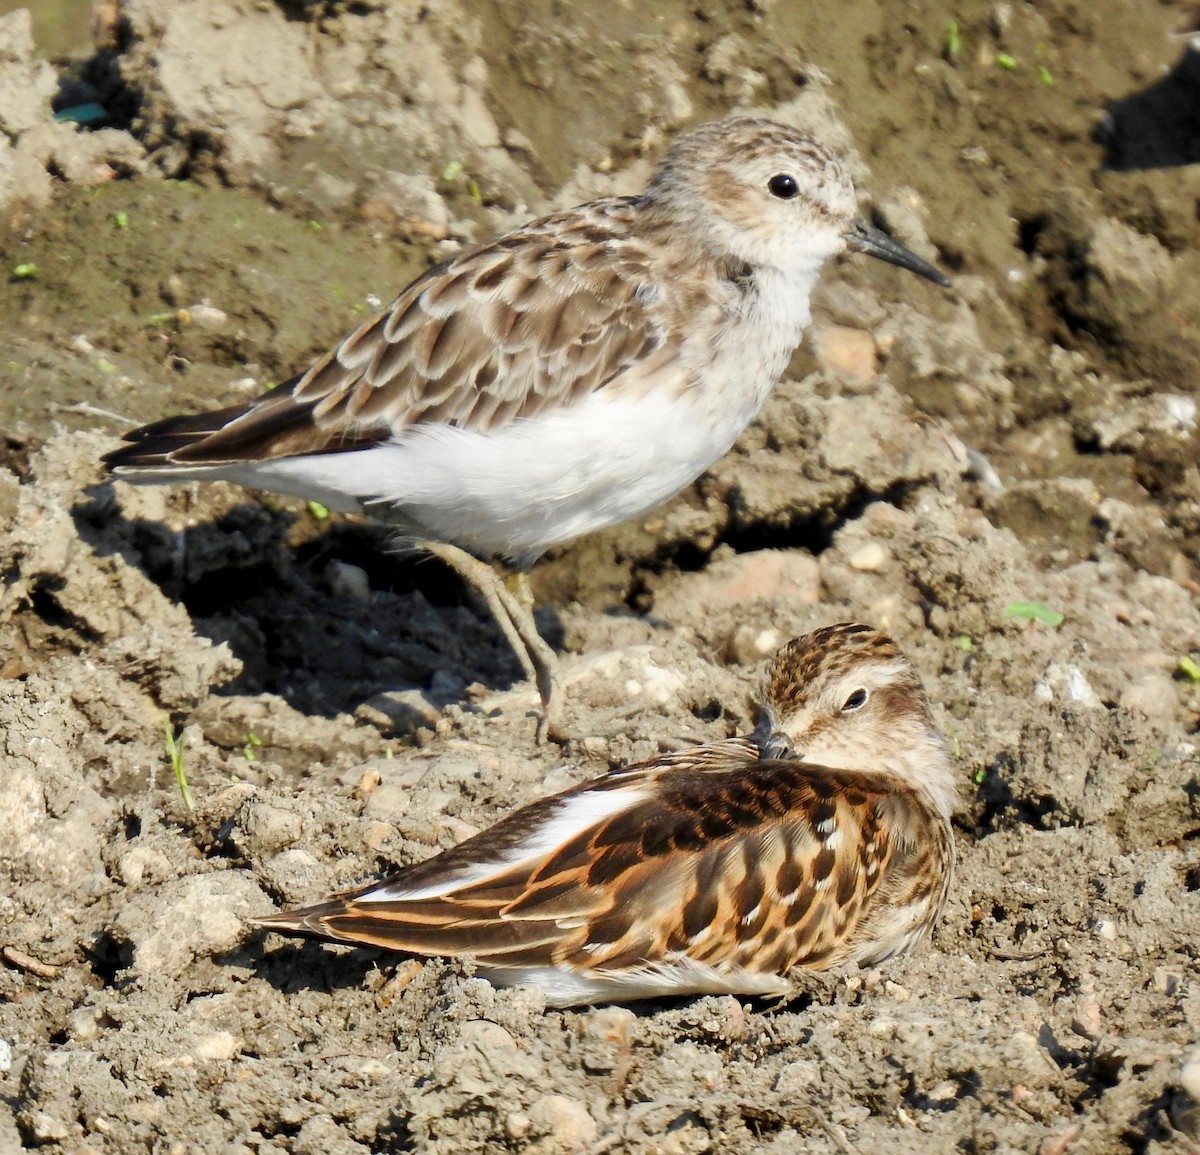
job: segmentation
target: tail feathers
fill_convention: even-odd
[[[169,417],[126,433],[124,444],[101,458],[112,472],[131,480],[165,480],[172,476],[202,475],[217,468],[311,454],[323,454],[365,448],[390,436],[390,426],[383,424],[352,426],[314,421],[313,410],[318,400],[297,400],[293,391],[299,378],[293,378],[251,402],[199,414]]]
[[[170,466],[176,461],[181,453],[205,440],[245,413],[246,406],[232,406],[199,414],[171,417],[135,429],[124,436],[125,444],[103,455],[101,460],[114,472],[129,469]]]
[[[493,915],[480,917],[430,909],[444,904],[416,904],[418,909],[401,911],[392,905],[386,913],[364,910],[352,903],[331,902],[255,918],[254,924],[265,929],[346,944],[368,946],[419,956],[474,957],[482,964],[499,967],[551,965],[554,953],[565,933],[551,920],[507,920]]]
[[[297,934],[328,940],[335,937],[325,925],[326,919],[344,910],[344,904],[334,901],[308,907],[276,912],[248,920],[255,926],[287,934]]]

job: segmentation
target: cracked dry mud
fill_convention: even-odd
[[[1149,171],[1129,168],[1130,139],[1151,152],[1155,92],[1196,99],[1184,5],[915,3],[671,3],[608,6],[127,0],[97,7],[95,56],[56,70],[35,54],[19,17],[0,17],[0,91],[0,167],[4,267],[35,266],[0,286],[6,467],[0,472],[0,864],[0,1151],[253,1153],[450,1152],[1191,1152],[1200,1140],[1200,784],[1195,750],[1200,691],[1179,660],[1200,660],[1200,489],[1195,422],[1200,364],[1200,191],[1187,154]],[[439,566],[394,555],[387,530],[224,486],[139,491],[104,480],[96,460],[130,420],[247,397],[306,362],[438,255],[551,207],[639,186],[666,139],[682,125],[738,107],[763,107],[813,127],[850,154],[866,209],[956,276],[952,293],[850,257],[826,272],[806,343],[763,413],[727,458],[657,514],[550,555],[534,572],[543,629],[563,651],[572,741],[563,749],[533,746],[535,699],[489,621]],[[876,972],[829,975],[784,1008],[719,998],[547,1012],[533,991],[495,991],[464,967],[247,934],[244,919],[431,855],[530,800],[661,749],[749,730],[760,662],[788,636],[849,617],[890,629],[921,670],[959,766],[958,880],[931,947]],[[87,133],[50,119],[57,84],[69,103],[106,102],[113,121]],[[185,812],[165,756],[163,719],[182,732],[195,813]],[[1011,614],[1031,602],[1063,614],[1060,625]]]

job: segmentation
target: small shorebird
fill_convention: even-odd
[[[810,321],[809,294],[825,261],[849,246],[947,286],[944,275],[856,215],[855,193],[841,160],[806,134],[771,120],[738,116],[705,125],[676,138],[642,196],[600,200],[542,218],[434,267],[310,368],[251,402],[197,415],[171,417],[132,431],[104,460],[118,478],[143,484],[215,478],[320,501],[333,510],[377,515],[459,572],[483,597],[543,698],[540,738],[555,730],[557,705],[555,656],[535,628],[525,571],[547,548],[648,512],[691,482],[725,453],[765,402]],[[508,561],[519,571],[515,592],[481,559]]]
[[[950,818],[956,793],[952,767],[917,673],[891,639],[867,626],[841,623],[788,642],[770,663],[764,681],[764,739],[731,739],[643,762],[527,806],[462,844],[377,883],[335,896],[322,904],[254,920],[268,929],[416,954],[474,958],[481,974],[498,985],[533,984],[556,1006],[702,993],[782,996],[794,989],[788,973],[796,969],[822,970],[844,962],[874,964],[909,950],[929,933],[943,906],[955,863]]]

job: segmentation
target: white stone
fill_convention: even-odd
[[[886,563],[888,556],[886,548],[878,542],[870,541],[859,547],[851,553],[847,560],[851,568],[864,572],[878,572]]]

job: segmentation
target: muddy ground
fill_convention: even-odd
[[[754,1],[628,4],[103,0],[95,5],[91,55],[47,62],[20,14],[0,17],[0,398],[6,431],[0,485],[0,863],[0,1151],[285,1153],[434,1152],[1196,1152],[1200,1138],[1200,763],[1200,489],[1195,421],[1200,379],[1200,51],[1188,48],[1189,4]],[[305,364],[433,259],[553,206],[638,188],[673,131],[733,108],[760,108],[816,130],[850,154],[866,211],[955,275],[951,292],[853,256],[826,271],[812,330],[781,387],[731,455],[658,514],[550,555],[534,572],[543,629],[564,654],[572,742],[534,747],[534,698],[491,623],[439,566],[397,556],[385,529],[225,486],[140,491],[105,481],[96,460],[123,429],[172,411],[244,399]],[[430,855],[525,802],[642,756],[752,728],[757,668],[790,635],[848,617],[890,629],[921,669],[960,767],[959,877],[931,947],[880,972],[834,975],[782,1008],[717,997],[581,1011],[546,1011],[533,991],[496,991],[462,967],[249,934],[243,919]],[[167,759],[164,723],[179,736],[195,809],[186,811]]]

